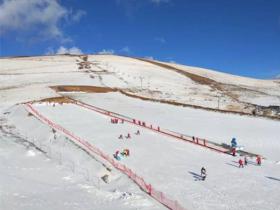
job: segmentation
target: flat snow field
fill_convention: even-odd
[[[176,106],[165,104],[151,102],[129,97],[117,92],[114,93],[96,94],[81,93],[77,94],[71,93],[70,96],[86,103],[90,104],[134,118],[145,121],[145,122],[150,124],[159,125],[164,128],[184,134],[204,138],[219,143],[223,143],[230,144],[231,138],[233,137],[237,138],[238,144],[244,146],[244,149],[253,153],[259,154],[272,161],[280,161],[280,121],[254,117],[229,114],[215,112],[211,112],[203,110]]]
[[[202,210],[206,209],[221,210],[227,209],[234,210],[246,210],[250,209],[255,210],[279,210],[280,202],[279,196],[280,194],[280,165],[268,160],[263,162],[262,166],[255,166],[255,160],[249,159],[249,165],[244,168],[238,168],[237,162],[239,157],[234,157],[219,153],[184,142],[176,140],[130,124],[114,124],[110,123],[110,118],[71,104],[57,105],[55,106],[42,104],[33,106],[50,119],[79,136],[85,139],[105,152],[112,155],[117,150],[129,148],[131,155],[120,161],[134,171],[157,189],[165,193],[170,197],[177,200],[188,209],[197,209]],[[229,115],[225,122],[218,122],[214,120],[213,124],[218,123],[227,129],[227,124],[231,120],[231,126],[239,119],[242,123],[243,117]],[[165,116],[172,110],[165,110],[166,115],[161,115],[153,114],[146,110],[142,114],[142,119],[146,117],[150,114],[153,119],[162,119],[164,123]],[[208,174],[206,181],[200,181],[200,167],[205,166]],[[275,129],[280,125],[272,121],[254,119],[254,123],[262,122],[261,126],[266,123],[275,123]],[[126,135],[128,132],[132,135],[132,139],[117,139],[120,134]],[[251,128],[247,130],[242,128],[243,134],[249,136],[252,132]],[[275,135],[276,130],[271,130],[271,133],[267,133],[267,137]],[[119,111],[125,109],[125,107],[118,107],[113,111]],[[130,116],[136,113],[129,113],[130,109],[126,109],[126,113]],[[138,136],[134,134],[139,128],[141,135]],[[158,110],[163,110],[160,105],[158,105]],[[140,103],[137,107],[144,109]],[[179,120],[176,125],[183,124]],[[209,113],[209,115],[215,115],[218,113]],[[179,110],[177,116],[181,116]],[[253,125],[248,124],[248,128]],[[243,127],[239,123],[239,127]]]

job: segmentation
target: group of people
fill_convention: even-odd
[[[128,133],[125,137],[126,139],[130,139],[131,137],[130,133]],[[124,138],[122,134],[119,134],[121,135],[117,138],[119,139],[123,139]]]
[[[124,120],[122,119],[115,118],[111,118],[111,123],[116,124],[120,123],[119,122],[123,124],[124,122]]]
[[[236,138],[232,138],[231,143],[231,151],[233,156],[236,156],[237,144]],[[248,160],[246,155],[245,155],[243,160],[240,158],[238,162],[239,164],[239,168],[243,168],[245,164],[246,165],[248,164]],[[257,165],[261,165],[261,156],[257,155],[256,160]]]
[[[245,164],[246,166],[248,163],[248,161],[247,156],[244,156],[244,160],[243,160],[240,158],[238,162],[239,164],[239,168],[243,168]],[[256,157],[256,161],[257,165],[259,165],[260,167],[261,163],[261,156],[257,155]]]
[[[237,144],[236,138],[232,138],[231,143],[231,151],[233,156],[236,156],[236,152]],[[242,168],[248,164],[248,157],[245,155],[243,159],[241,157],[238,162],[239,166],[237,167]],[[207,175],[206,172],[206,170],[203,166],[201,169],[201,180],[205,180]],[[260,166],[261,164],[262,159],[260,155],[257,155],[256,158],[256,164]],[[195,141],[195,137],[193,137],[194,142]]]
[[[125,137],[126,139],[130,139],[131,137],[130,133],[128,133]],[[118,138],[119,139],[123,139],[124,138],[123,134],[120,134]],[[140,135],[140,131],[138,129],[135,134],[136,135]]]
[[[120,152],[121,151],[117,150],[116,151],[113,155],[115,159],[120,160],[123,158],[121,157],[128,157],[130,154],[130,150],[126,148],[127,149],[124,149]],[[120,123],[124,123],[124,120],[123,119],[111,118],[111,123],[116,124]],[[122,139],[126,138],[127,139],[131,139],[131,134],[129,133],[128,132],[126,136],[125,136],[122,134],[119,135],[118,139]],[[135,135],[140,135],[140,131],[138,129],[135,133]]]

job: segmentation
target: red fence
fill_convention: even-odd
[[[212,150],[217,152],[228,153],[229,153],[229,150],[222,147],[208,140],[195,137],[193,140],[193,137],[164,129],[163,130],[160,126],[156,126],[151,124],[147,124],[143,121],[134,119],[120,114],[103,109],[100,108],[80,101],[74,100],[72,99],[73,103],[77,105],[85,108],[99,113],[105,115],[122,120],[129,123],[139,126],[167,136],[171,137],[198,145]]]
[[[168,198],[165,194],[161,192],[156,190],[151,184],[147,184],[144,179],[128,168],[124,165],[115,160],[85,140],[77,136],[71,132],[61,126],[60,125],[53,122],[44,116],[40,113],[30,104],[25,104],[25,106],[26,110],[32,114],[38,119],[44,123],[48,125],[54,129],[61,132],[82,148],[84,149],[91,154],[93,153],[98,155],[111,164],[116,168],[125,174],[137,184],[141,189],[147,193],[152,197],[168,208],[173,210],[185,210],[178,202]],[[106,114],[104,112],[97,109],[98,110],[93,110],[104,114]],[[112,114],[107,112],[107,116],[108,115]]]

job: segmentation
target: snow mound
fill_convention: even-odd
[[[33,150],[28,150],[26,154],[26,156],[31,157],[32,157],[36,156],[36,152]]]

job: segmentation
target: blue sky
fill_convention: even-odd
[[[280,0],[274,0],[131,0],[0,0],[0,56],[31,55],[41,55],[67,52],[80,53],[110,53],[142,57],[151,57],[155,59],[208,68],[233,74],[267,79],[280,75]]]

